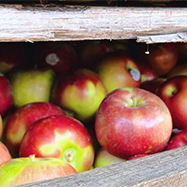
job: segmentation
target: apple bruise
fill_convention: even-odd
[[[103,102],[98,111],[96,119],[96,133],[99,143],[112,154],[119,157],[124,158],[138,154],[151,153],[157,152],[163,150],[170,137],[172,130],[172,124],[171,117],[169,111],[163,102],[160,103],[160,98],[154,95],[150,98],[150,92],[144,92],[143,90],[141,94],[136,92],[130,93],[133,89],[120,89],[116,90],[109,95]],[[138,96],[141,100],[146,102],[139,103],[137,106],[132,99],[133,94]],[[130,106],[127,105],[130,99]],[[164,111],[159,111],[161,107]],[[121,91],[124,94],[120,94]]]

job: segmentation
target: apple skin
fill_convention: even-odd
[[[1,139],[3,134],[4,128],[3,121],[1,115],[0,116],[0,139]]]
[[[167,77],[167,79],[177,76],[182,75],[186,75],[187,77],[187,64],[183,63],[184,64],[178,64],[166,75]]]
[[[16,67],[25,66],[28,64],[28,56],[27,58],[28,53],[27,52],[28,44],[19,42],[9,42],[5,43],[1,43],[0,46],[0,72],[4,74],[8,72],[12,69]]]
[[[13,105],[13,100],[14,100],[13,96],[13,92],[11,84],[7,77],[3,76],[5,75],[0,74],[0,115],[2,115],[2,116],[6,114],[10,109]]]
[[[54,81],[55,75],[53,71],[48,69],[46,70],[33,69],[25,70],[20,69],[13,71],[9,76],[12,87],[14,99],[14,103],[15,107],[19,107],[29,103],[36,102],[49,102],[51,91],[52,86]]]
[[[108,92],[110,92],[118,88],[123,87],[140,87],[141,77],[140,71],[137,64],[136,63],[130,56],[121,54],[121,53],[116,52],[116,53],[109,54],[104,57],[97,65],[95,69],[96,73],[100,76],[104,83],[106,87]]]
[[[149,54],[144,54],[145,50],[142,52],[145,58],[151,65],[155,72],[160,76],[160,75],[164,75],[168,73],[177,63],[178,59],[178,53],[176,47],[176,45],[172,43],[162,43],[158,44],[155,44],[149,45]]]
[[[95,117],[95,114],[101,102],[104,98],[106,96],[107,92],[106,88],[101,79],[96,73],[90,70],[86,69],[78,69],[71,74],[65,77],[62,77],[62,79],[58,79],[53,89],[52,94],[52,101],[56,104],[68,110],[73,111],[75,115],[74,116],[79,120],[84,123],[87,123]]]
[[[125,162],[126,160],[112,155],[107,151],[103,148],[102,148],[97,152],[94,164],[94,168],[107,166],[110,165],[117,163]]]
[[[37,121],[31,126],[24,136],[21,143],[19,155],[21,157],[26,157],[33,154],[37,157],[49,157],[60,158],[65,161],[71,164],[75,168],[77,172],[81,172],[87,170],[88,170],[92,167],[94,159],[94,150],[90,135],[87,130],[82,123],[75,119],[71,117],[64,115],[55,115],[53,116],[47,117]]]
[[[161,84],[157,92],[158,96],[164,101],[170,111],[172,117],[173,123],[173,127],[181,130],[187,127],[186,108],[184,107],[186,107],[185,103],[187,95],[187,88],[186,90],[187,84],[187,76],[177,76],[167,80]]]
[[[157,92],[160,86],[163,82],[167,80],[167,79],[162,77],[158,77],[152,80],[146,81],[142,83],[141,82],[140,88],[144,89],[145,90],[149,91],[155,94],[157,94]]]
[[[5,125],[4,136],[6,144],[11,153],[13,157],[17,157],[19,153],[20,144],[23,137],[25,133],[34,122],[42,118],[53,115],[65,115],[64,111],[59,107],[51,103],[43,102],[37,102],[33,103],[30,103],[18,108],[12,115],[11,114]]]
[[[187,128],[186,128],[182,130],[178,133],[173,135],[170,140],[168,144],[165,149],[165,150],[169,150],[185,146],[187,145]]]
[[[156,95],[152,93],[142,89],[138,88],[130,88],[126,87],[126,88],[117,89],[107,95],[101,104],[96,115],[95,126],[96,136],[101,146],[105,148],[109,153],[115,156],[122,158],[128,158],[137,154],[149,154],[158,152],[163,150],[168,142],[172,132],[172,122],[171,115],[168,109],[163,101]]]
[[[56,158],[34,158],[34,154],[29,157],[23,158],[15,158],[8,161],[2,165],[1,164],[0,171],[0,181],[1,187],[7,187],[20,185],[40,181],[52,179],[69,175],[75,174],[77,173],[75,169],[69,164],[66,162]]]
[[[1,152],[0,157],[0,166],[4,163],[12,158],[10,153],[6,146],[7,145],[4,145],[0,140],[0,154]]]
[[[71,72],[77,64],[78,59],[77,56],[75,49],[70,45],[64,42],[41,42],[43,43],[38,43],[38,44],[34,46],[33,53],[33,57],[36,64],[39,69],[46,68],[52,69],[56,74],[65,74]]]
[[[112,42],[102,41],[93,41],[89,42],[87,41],[82,47],[79,53],[80,55],[80,63],[83,68],[87,68],[92,69],[98,62],[98,61],[101,57],[102,56],[113,51],[115,51],[115,47],[113,43],[112,45]]]
[[[132,156],[127,159],[128,160],[132,160],[143,157],[148,156],[148,154],[139,154]]]

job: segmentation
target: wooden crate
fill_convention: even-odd
[[[110,40],[135,39],[139,42],[144,42],[148,44],[154,43],[173,42],[187,42],[187,7],[157,6],[103,6],[78,5],[44,4],[15,4],[11,2],[6,5],[3,1],[0,5],[0,42],[16,42],[23,41],[27,42],[48,41],[61,41],[96,40],[106,39]],[[26,187],[42,187],[46,186],[61,187],[134,187],[187,187],[187,146],[182,148],[155,154],[146,157],[133,160],[122,163],[100,168],[61,178],[45,181],[24,185]]]

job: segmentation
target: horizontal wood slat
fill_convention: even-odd
[[[172,40],[173,36],[175,38],[175,42],[180,41],[187,42],[187,37],[176,37],[177,33],[183,33],[187,32],[187,8],[174,8],[140,7],[123,7],[79,6],[57,6],[53,5],[41,6],[24,6],[20,4],[14,5],[10,5],[0,4],[0,41],[4,42],[15,41],[27,41],[31,42],[40,41],[62,41],[85,40],[95,40],[106,39],[110,40],[117,39],[137,39],[141,42],[145,42],[149,43],[148,39],[144,38],[144,36],[149,36],[149,40],[153,40],[153,39],[150,39],[150,35],[163,35],[161,42],[166,42]],[[160,42],[160,38],[153,37],[155,43]],[[170,35],[169,39],[165,36],[169,34]],[[186,34],[180,34],[184,36]]]
[[[187,147],[183,147],[177,149],[160,153],[155,154],[145,157],[129,161],[123,163],[117,164],[95,169],[85,172],[51,180],[45,181],[24,185],[24,187],[78,187],[187,187]]]

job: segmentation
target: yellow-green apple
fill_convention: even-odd
[[[137,154],[149,154],[158,152],[163,150],[168,142],[172,132],[172,121],[170,112],[165,104],[157,95],[142,89],[138,88],[131,88],[127,87],[123,88],[117,89],[107,95],[101,104],[96,115],[95,125],[96,135],[99,142],[101,146],[105,148],[109,153],[115,156],[122,158],[128,158]]]
[[[185,146],[187,145],[187,128],[186,128],[182,130],[178,133],[172,136],[168,144],[165,149],[165,150],[169,150]]]
[[[30,103],[18,108],[12,115],[11,114],[5,125],[4,136],[6,144],[8,148],[13,156],[13,157],[17,157],[18,156],[20,144],[23,137],[25,133],[34,122],[42,118],[53,115],[65,115],[64,111],[59,107],[51,103],[43,102],[37,102],[33,103]]]
[[[125,159],[123,159],[115,156],[111,154],[106,150],[103,148],[102,148],[97,152],[94,163],[94,168],[107,166],[110,165],[117,163],[124,162],[127,160]]]
[[[5,74],[6,73],[12,69],[16,67],[23,66],[21,67],[28,65],[27,46],[29,44],[18,42],[8,42],[6,43],[0,43],[0,72]]]
[[[141,82],[140,88],[144,89],[145,90],[149,91],[155,94],[157,94],[157,92],[160,86],[163,82],[167,80],[167,79],[162,77],[158,77],[152,80],[146,81],[142,83]]]
[[[177,76],[182,75],[186,75],[187,77],[187,64],[183,63],[184,64],[178,64],[166,75],[167,79]]]
[[[107,55],[96,65],[95,70],[101,78],[103,81],[106,87],[108,92],[110,92],[118,88],[125,87],[139,87],[140,85],[141,78],[141,74],[137,64],[130,56],[126,54],[125,55],[115,52],[117,53],[111,53]]]
[[[7,187],[21,185],[35,182],[40,181],[57,178],[58,177],[63,177],[69,175],[76,174],[77,172],[76,171],[71,165],[64,161],[60,159],[54,158],[35,158],[33,154],[29,157],[23,158],[15,158],[8,161],[1,165],[0,170],[0,181],[1,187]]]
[[[0,165],[1,165],[5,162],[6,162],[12,158],[10,153],[5,144],[0,141]]]
[[[14,71],[9,75],[10,77],[10,81],[12,86],[14,101],[14,106],[19,107],[29,103],[36,102],[48,102],[50,98],[51,90],[55,76],[54,72],[53,71],[48,69],[46,70],[33,69],[25,70],[20,69]]]
[[[13,105],[13,92],[11,84],[7,77],[3,76],[5,75],[0,74],[0,115],[4,116],[11,108]]]
[[[64,76],[58,79],[53,89],[52,94],[52,101],[63,108],[74,112],[75,116],[78,120],[80,120],[85,123],[86,123],[93,119],[98,108],[101,102],[104,98],[106,96],[107,92],[106,88],[100,77],[94,72],[90,70],[86,69],[78,69],[71,74],[64,77]]]
[[[34,123],[25,134],[22,140],[19,153],[20,157],[26,157],[33,154],[37,157],[51,157],[60,158],[65,161],[71,164],[75,168],[77,172],[81,172],[87,170],[88,170],[92,167],[94,159],[94,151],[93,146],[90,135],[87,130],[80,121],[76,120],[76,119],[69,116],[63,115],[53,115],[55,116],[50,116],[39,120]]]
[[[115,48],[112,42],[106,41],[86,41],[84,45],[81,48],[79,53],[80,55],[80,60],[81,66],[85,68],[89,68],[89,69],[94,67],[98,62],[99,58],[104,55],[110,52],[115,51]]]
[[[187,100],[187,88],[186,90],[187,84],[187,76],[178,76],[171,78],[166,80],[166,81],[161,84],[157,92],[158,96],[164,101],[170,111],[172,117],[173,123],[173,127],[179,129],[183,129],[187,127],[187,123],[186,112],[185,108]]]
[[[177,46],[173,43],[161,43],[159,44],[154,44],[150,45],[149,50],[149,54],[145,54],[145,50],[143,50],[142,54],[144,55],[145,59],[149,62],[156,73],[160,76],[160,75],[164,75],[166,74],[177,64],[178,60],[178,53],[176,47]]]
[[[39,43],[33,46],[33,53],[32,55],[37,67],[42,69],[43,68],[48,68],[52,69],[55,73],[60,74],[64,74],[69,72],[72,71],[77,64],[78,61],[76,52],[74,48],[70,45],[66,43],[62,42],[41,42],[43,43]]]

